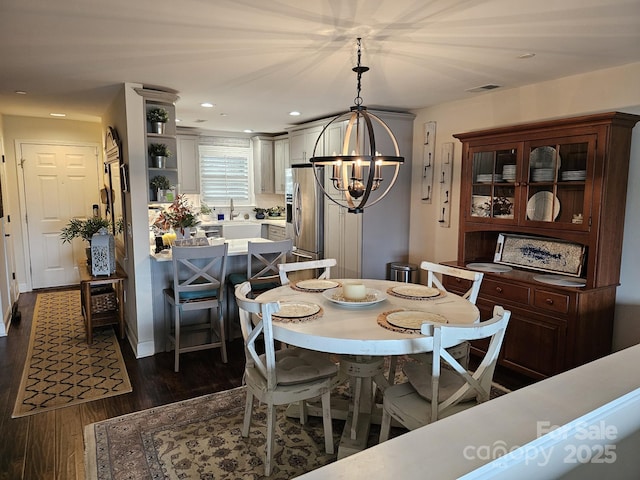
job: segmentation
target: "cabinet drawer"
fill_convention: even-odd
[[[526,305],[529,304],[530,294],[530,289],[524,286],[509,284],[488,279],[484,279],[481,288],[481,294],[487,295],[492,297],[506,300]]]
[[[267,229],[268,234],[267,238],[270,240],[277,241],[286,240],[286,232],[285,227],[274,225],[269,224]]]
[[[542,290],[534,290],[534,300],[533,302],[536,307],[543,309],[561,313],[567,313],[569,308],[569,296],[564,294],[550,292]]]
[[[472,283],[470,280],[464,279],[457,277],[447,276],[443,276],[443,285],[445,289],[454,293],[463,294],[467,292],[471,287]]]

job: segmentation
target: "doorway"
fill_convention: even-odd
[[[21,203],[27,215],[23,218],[24,248],[27,253],[27,283],[32,289],[56,287],[77,284],[79,280],[77,269],[79,264],[86,261],[85,249],[89,246],[82,239],[76,239],[70,244],[63,244],[60,238],[60,231],[72,217],[85,218],[92,215],[92,205],[99,204],[99,179],[101,175],[97,144],[64,144],[29,142],[20,142],[19,146],[22,183]]]

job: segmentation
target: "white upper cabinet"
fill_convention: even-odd
[[[317,126],[291,132],[289,138],[290,160],[291,164],[302,163],[308,162],[313,155],[315,144],[322,130],[323,126]],[[315,152],[316,155],[324,155],[324,146],[321,142]]]
[[[279,194],[285,194],[285,169],[290,167],[289,150],[289,139],[285,137],[281,138],[276,138],[274,141],[274,193]]]
[[[254,185],[256,194],[270,194],[274,193],[274,143],[272,138],[262,137],[253,137],[254,167]]]
[[[177,152],[178,174],[180,189],[180,193],[195,194],[200,194],[199,165],[198,137],[194,135],[177,135]]]

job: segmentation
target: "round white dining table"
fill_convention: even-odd
[[[417,331],[402,332],[383,327],[378,322],[378,316],[397,310],[418,310],[440,315],[449,323],[470,324],[479,321],[479,311],[476,306],[459,296],[449,292],[441,292],[438,297],[430,299],[412,299],[395,296],[389,293],[389,289],[410,285],[400,282],[372,279],[330,279],[341,285],[348,282],[361,282],[376,299],[365,305],[333,298],[330,290],[323,292],[300,291],[289,284],[266,291],[258,296],[259,300],[271,302],[313,304],[323,309],[315,318],[296,321],[272,321],[274,338],[286,344],[318,351],[341,355],[341,368],[350,377],[353,393],[353,404],[348,409],[345,427],[338,451],[338,458],[342,458],[365,448],[374,407],[372,399],[372,381],[384,388],[386,380],[379,370],[383,357],[430,352],[433,348],[433,338]],[[371,373],[364,373],[368,367]]]
[[[470,324],[479,320],[479,311],[476,306],[459,296],[446,291],[441,297],[429,300],[412,300],[391,295],[386,291],[392,287],[409,285],[401,282],[371,279],[358,280],[335,279],[339,283],[358,281],[363,283],[367,288],[376,290],[384,300],[374,304],[362,306],[358,303],[347,305],[330,300],[321,292],[309,292],[296,290],[289,285],[279,287],[261,294],[259,298],[266,301],[294,302],[304,302],[319,305],[322,309],[321,317],[312,320],[296,322],[273,322],[274,337],[284,343],[318,351],[339,354],[380,356],[409,354],[432,351],[432,337],[413,333],[402,333],[390,330],[379,325],[377,319],[379,315],[396,309],[419,310],[441,315],[450,323]]]

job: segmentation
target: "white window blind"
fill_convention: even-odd
[[[210,206],[225,205],[233,198],[235,205],[250,205],[254,204],[252,173],[253,169],[252,160],[252,148],[250,139],[240,138],[212,137],[202,137],[199,144],[200,166],[201,199]]]

